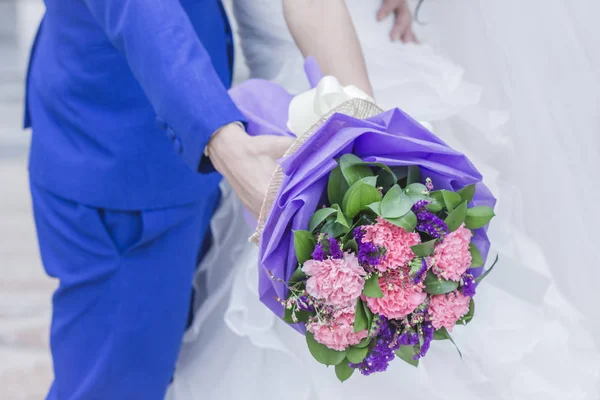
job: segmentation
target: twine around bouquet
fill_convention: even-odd
[[[344,102],[324,115],[303,134],[297,138],[283,156],[284,157],[292,155],[330,119],[334,114],[338,113],[350,116],[359,119],[366,119],[376,115],[380,114],[384,111],[375,104],[369,101],[357,98],[355,98]],[[261,236],[273,205],[282,184],[284,175],[281,165],[278,164],[270,180],[267,192],[262,204],[257,226],[254,234],[250,237],[249,241],[259,246]]]

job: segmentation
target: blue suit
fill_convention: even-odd
[[[53,298],[51,338],[55,377],[48,399],[161,399],[171,378],[187,316],[192,277],[199,250],[218,199],[219,176],[201,154],[212,133],[225,124],[244,119],[225,91],[231,81],[232,37],[220,0],[46,0],[46,12],[32,51],[28,77],[25,125],[32,127],[30,174],[32,198],[42,260],[47,273],[61,282]]]

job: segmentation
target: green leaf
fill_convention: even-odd
[[[467,208],[467,204],[468,203],[464,202],[457,207],[446,217],[445,222],[448,228],[449,232],[452,232],[459,228],[465,219]]]
[[[462,360],[462,353],[447,330],[445,329],[447,328],[442,327],[434,333],[434,340],[450,340],[455,347],[461,358]]]
[[[435,213],[436,213],[442,210],[443,208],[443,204],[434,199],[430,197],[429,199],[430,201],[427,206],[427,209],[432,212]]]
[[[358,247],[357,243],[355,239],[350,239],[344,244],[343,249],[344,250],[350,250],[356,253],[358,252]]]
[[[428,294],[435,295],[444,294],[453,291],[458,288],[459,284],[458,282],[451,281],[443,279],[438,277],[430,270],[428,272],[424,281],[425,286],[425,290]]]
[[[329,220],[323,226],[320,231],[324,234],[327,234],[328,236],[337,238],[348,233],[349,229],[333,220]]]
[[[337,378],[341,381],[339,382],[344,382],[349,379],[352,375],[354,373],[355,369],[350,367],[348,362],[343,362],[335,366],[335,371]]]
[[[445,207],[445,204],[443,196],[443,191],[439,190],[437,191],[432,191],[429,196],[437,202],[443,207]]]
[[[385,191],[389,190],[393,185],[397,183],[397,179],[396,175],[392,172],[390,173],[383,169],[379,169],[376,174],[377,178],[377,186],[381,186],[384,190]]]
[[[311,232],[302,230],[297,230],[299,231],[294,231],[294,245],[298,263],[302,264],[306,261],[310,259],[316,245],[316,240]]]
[[[475,310],[475,303],[472,297],[470,300],[469,309],[468,313],[459,319],[458,323],[465,325],[466,325],[473,319]]]
[[[456,344],[456,343],[450,334],[446,329],[447,328],[439,328],[433,335],[433,339],[436,340],[450,340],[458,352],[458,354],[462,359],[462,353]]]
[[[447,340],[451,337],[446,329],[447,328],[442,327],[434,332],[434,334],[433,339],[436,340],[440,341],[443,340]]]
[[[478,283],[485,279],[493,269],[497,263],[499,258],[497,254],[495,260],[488,270],[485,271],[482,275],[475,279],[475,282]]]
[[[349,186],[351,186],[363,178],[374,176],[373,172],[369,166],[365,165],[361,159],[353,154],[344,154],[339,160],[339,165],[341,169],[343,175],[345,179]]]
[[[366,328],[370,331],[372,328],[373,321],[374,317],[373,313],[368,306],[369,305],[365,302],[363,302],[363,306],[365,313],[366,317],[367,315],[368,324],[368,328]]]
[[[368,348],[363,348],[353,347],[348,350],[347,357],[347,359],[352,363],[357,364],[362,362],[368,354],[369,350]]]
[[[354,325],[354,332],[359,332],[368,329],[368,319],[364,309],[362,299],[358,298],[356,306]]]
[[[358,181],[351,186],[346,193],[342,202],[342,208],[346,216],[353,218],[361,211],[366,208],[372,203],[380,201],[382,197],[380,192],[373,186],[369,184],[369,176]],[[372,179],[376,179],[373,176]]]
[[[362,164],[373,167],[377,167],[384,171],[396,180],[397,180],[396,174],[393,171],[390,167],[382,163],[374,162],[364,162],[363,160]]]
[[[365,177],[360,180],[361,182],[365,183],[374,188],[378,187],[377,186],[377,177],[373,176],[369,176],[371,177]]]
[[[460,196],[462,200],[462,201],[466,201],[467,203],[471,202],[474,196],[475,192],[475,184],[473,184],[464,187],[457,192]]]
[[[337,210],[333,208],[323,208],[316,211],[311,218],[309,222],[309,226],[308,230],[312,232],[322,223],[330,216],[334,214]]]
[[[384,296],[382,291],[379,285],[379,276],[376,274],[372,274],[371,277],[366,280],[364,289],[362,293],[367,297],[376,298],[383,298]]]
[[[341,168],[338,166],[331,171],[328,182],[328,186],[327,190],[329,203],[332,204],[342,204],[343,199],[345,194],[349,187],[341,171]]]
[[[485,206],[479,206],[470,208],[466,211],[465,224],[469,229],[478,229],[486,225],[495,215],[494,211],[491,207]]]
[[[347,220],[339,205],[335,204],[331,206],[333,207],[331,208],[335,209],[337,213],[336,220],[337,223],[344,226],[349,229],[350,225]]]
[[[289,285],[292,286],[302,281],[306,280],[307,276],[306,275],[302,270],[301,268],[297,268],[293,273],[290,278],[289,281]]]
[[[290,324],[294,324],[294,322],[292,318],[292,310],[287,308],[285,308],[284,312],[284,316],[283,318],[286,323]]]
[[[406,166],[392,166],[390,168],[396,176],[398,180],[406,180],[408,175],[408,167]]]
[[[471,254],[472,258],[472,262],[470,268],[476,268],[484,265],[484,263],[481,255],[480,252],[476,246],[471,242],[469,245],[469,250]]]
[[[462,359],[462,354],[456,343],[450,334],[444,327],[441,328],[434,332],[433,337],[434,340],[450,340],[458,352],[458,354]]]
[[[450,335],[448,333],[449,339],[452,343],[457,351],[461,359],[463,358],[463,357],[462,353],[460,349],[456,343]]]
[[[450,214],[462,201],[461,196],[457,193],[445,190],[442,190],[442,195],[447,209]]]
[[[286,308],[285,311],[283,320],[289,324],[293,324],[301,322],[306,322],[310,319],[310,315],[308,312],[300,310],[296,310],[296,315],[297,321],[294,321],[292,317],[292,310]]]
[[[413,232],[417,224],[417,219],[415,213],[410,211],[403,216],[399,218],[386,218],[387,221],[395,225],[405,229],[408,232]]]
[[[319,363],[327,365],[337,365],[341,363],[345,359],[346,355],[346,351],[337,351],[329,348],[322,344],[317,342],[314,337],[312,333],[307,331],[306,334],[306,339],[309,350],[312,355]]]
[[[433,254],[437,240],[438,239],[434,239],[429,241],[428,241],[411,247],[411,249],[416,256],[421,257],[426,257],[432,254]]]
[[[417,183],[421,182],[421,171],[419,167],[417,166],[409,166],[408,169],[407,183],[410,185],[410,184]]]
[[[415,351],[413,346],[400,346],[400,348],[399,349],[395,351],[396,356],[402,359],[402,360],[415,367],[418,367],[419,361],[420,360],[414,360],[413,357],[415,355]]]
[[[381,216],[381,206],[382,202],[380,201],[381,202],[376,202],[368,205],[367,207],[373,211],[376,215]]]
[[[399,185],[396,184],[388,191],[381,202],[381,216],[385,218],[399,218],[405,215],[410,210],[414,203],[402,190]]]
[[[428,198],[427,194],[426,196],[427,190],[426,186],[420,183],[412,183],[408,185],[407,186],[404,190],[405,193],[410,196],[415,196],[415,198],[422,199],[426,199]]]
[[[359,348],[364,348],[368,347],[371,341],[371,337],[367,337],[363,339],[359,342],[360,343],[354,346],[354,347]]]

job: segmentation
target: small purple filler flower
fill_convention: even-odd
[[[413,261],[420,264],[420,268],[413,274],[412,267],[411,269],[412,283],[417,284],[423,281],[427,272],[428,268],[428,266],[426,258],[420,258],[420,262],[418,258],[417,258]],[[412,266],[412,262],[411,265]]]
[[[466,273],[462,275],[463,284],[462,289],[463,296],[464,295],[470,297],[474,297],[476,293],[476,288],[475,281],[473,275],[469,274],[470,273]]]
[[[383,249],[370,242],[363,242],[364,232],[360,227],[356,227],[353,233],[354,238],[357,243],[358,249],[358,253],[357,257],[361,265],[366,266],[375,266],[380,264],[382,260],[385,256],[385,249]]]
[[[326,258],[326,254],[324,250],[322,245],[319,242],[315,247],[315,248],[311,256],[313,260],[322,261]]]
[[[426,320],[421,326],[423,337],[423,344],[421,345],[420,352],[413,357],[413,359],[417,360],[425,356],[429,349],[434,336],[435,329],[430,321]]]
[[[328,237],[329,247],[329,251],[331,258],[338,259],[342,259],[343,257],[343,251],[342,251],[338,242],[335,237],[330,237],[329,239]]]
[[[394,351],[398,349],[400,344],[396,338],[395,329],[390,325],[385,317],[381,316],[378,322],[378,327],[377,342],[375,346],[363,361],[357,364],[348,364],[352,368],[359,369],[363,375],[369,375],[378,372],[382,372],[387,370],[389,364],[395,357]]]
[[[413,205],[412,210],[415,214],[417,218],[416,230],[423,232],[434,238],[438,238],[442,237],[448,233],[448,228],[444,221],[443,221],[438,217],[427,209],[428,201],[426,200],[420,200]]]

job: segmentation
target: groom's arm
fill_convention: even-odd
[[[165,121],[181,142],[181,154],[184,160],[192,169],[197,170],[204,150],[212,134],[224,126],[235,121],[243,121],[243,116],[232,101],[212,65],[210,57],[198,38],[188,17],[178,0],[85,0],[87,6],[110,40],[124,55],[134,75],[141,85],[159,118]]]

